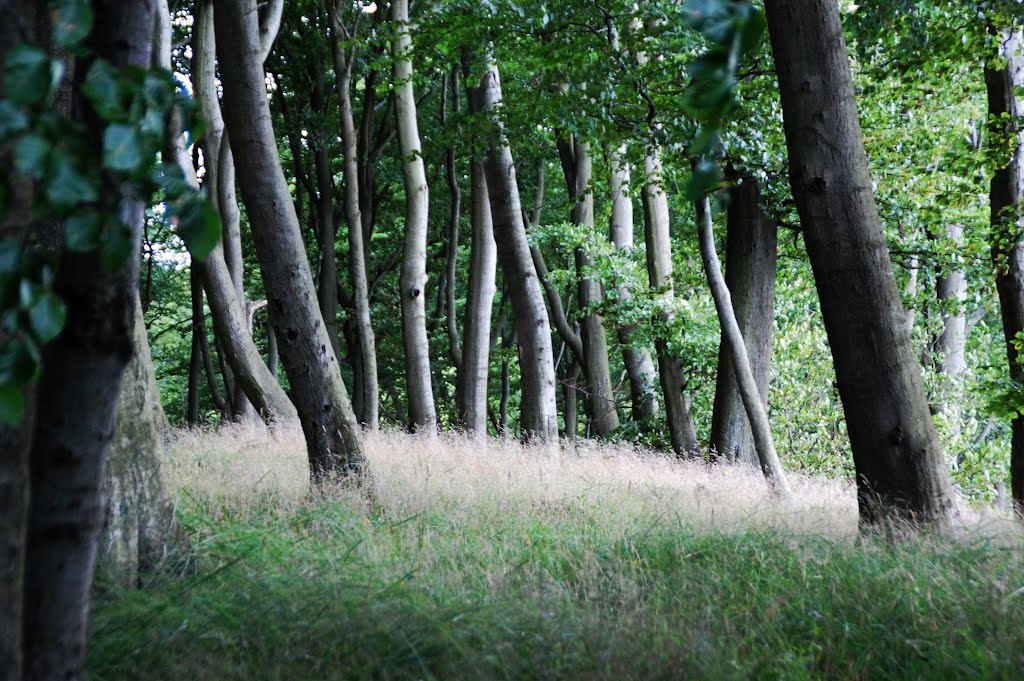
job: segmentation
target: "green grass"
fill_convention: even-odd
[[[315,502],[272,490],[239,498],[182,488],[181,518],[191,534],[197,557],[192,574],[179,578],[157,577],[137,591],[102,585],[95,605],[88,679],[458,679],[897,678],[1019,678],[1024,671],[1024,563],[1019,543],[981,535],[953,543],[921,538],[896,544],[804,533],[769,526],[743,531],[710,527],[640,507],[623,507],[613,514],[598,500],[524,502],[495,495],[473,501],[444,486],[418,503],[392,497],[384,485],[381,499],[371,504],[349,489]]]

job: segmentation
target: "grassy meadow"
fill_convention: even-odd
[[[956,541],[921,537],[894,544],[858,537],[854,491],[850,482],[794,476],[795,500],[784,505],[771,498],[758,472],[738,467],[708,468],[626,448],[588,444],[553,457],[499,441],[478,444],[449,436],[433,441],[391,432],[367,437],[373,494],[342,486],[312,497],[300,435],[229,428],[214,432],[179,433],[166,449],[164,471],[195,550],[192,564],[184,577],[150,576],[139,590],[127,590],[99,578],[87,674],[94,681],[121,679],[215,680],[438,679],[1021,678],[1024,666],[1024,534],[999,512],[964,509],[968,530]]]

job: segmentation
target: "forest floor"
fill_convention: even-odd
[[[311,497],[300,435],[285,433],[273,437],[234,427],[213,433],[179,433],[166,450],[165,474],[196,552],[185,577],[149,576],[140,590],[99,582],[87,678],[195,680],[457,679],[900,678],[1018,678],[1024,668],[1024,537],[1017,526],[995,512],[965,511],[970,529],[956,542],[921,536],[894,544],[858,537],[854,489],[850,482],[794,476],[795,501],[784,505],[772,499],[757,472],[737,467],[709,468],[614,446],[585,445],[554,458],[495,441],[480,447],[458,438],[423,439],[394,433],[368,437],[373,499],[349,486]]]

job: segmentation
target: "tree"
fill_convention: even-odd
[[[226,123],[238,167],[238,177],[267,293],[269,317],[278,341],[280,356],[292,386],[292,395],[304,433],[314,482],[360,469],[364,460],[358,427],[319,308],[301,239],[298,221],[277,153],[267,96],[258,35],[258,17],[255,0],[231,0],[214,5],[218,45],[237,58],[221,61]]]
[[[948,529],[957,523],[957,514],[941,448],[929,412],[874,198],[854,98],[851,70],[837,4],[831,0],[795,3],[790,0],[767,0],[766,13],[782,103],[790,169],[790,180],[815,278],[834,362],[855,462],[862,525],[875,527],[894,520],[917,522]]]

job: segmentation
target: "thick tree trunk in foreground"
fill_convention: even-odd
[[[722,332],[722,341],[729,354],[739,391],[750,427],[761,469],[773,491],[784,497],[792,496],[785,474],[775,448],[766,409],[752,369],[744,338],[737,320],[730,293],[721,270],[721,266],[716,250],[709,198],[705,195],[696,203],[697,227],[703,264],[715,303]]]
[[[316,481],[361,469],[364,460],[358,428],[317,301],[294,209],[278,157],[258,45],[253,40],[258,31],[256,0],[218,0],[215,7],[218,43],[235,58],[221,62],[226,119],[238,165],[240,184],[266,289],[270,320],[278,339],[281,358],[291,383],[293,397],[305,435],[312,477]]]
[[[662,167],[657,150],[651,150],[645,160],[645,180],[643,192],[648,277],[651,288],[657,292],[662,310],[659,314],[659,322],[670,329],[674,321],[674,315],[671,311],[674,301],[673,282],[672,277],[673,271],[668,204],[666,196],[661,186]],[[684,457],[694,456],[699,447],[696,432],[687,397],[684,393],[686,384],[678,358],[669,350],[667,341],[661,333],[655,343],[667,422],[672,447],[677,456]]]
[[[125,584],[134,584],[140,574],[158,569],[175,571],[182,567],[188,556],[188,540],[175,518],[174,509],[161,472],[159,454],[158,409],[160,397],[156,389],[151,357],[141,310],[137,308],[134,321],[132,359],[125,371],[118,399],[117,427],[107,459],[107,470],[104,480],[106,513],[99,551],[98,570]]]
[[[349,252],[349,271],[352,283],[352,293],[356,331],[359,347],[359,420],[369,430],[376,430],[379,425],[379,384],[376,353],[376,341],[370,312],[368,274],[361,207],[361,176],[358,163],[357,135],[354,120],[351,87],[352,54],[345,51],[340,39],[345,35],[344,28],[337,22],[338,10],[331,2],[334,34],[333,50],[337,91],[340,113],[343,165],[342,169],[345,186],[345,211]]]
[[[767,410],[774,321],[775,284],[777,267],[777,227],[764,213],[760,205],[760,188],[756,179],[747,177],[730,189],[727,220],[725,283],[730,293],[733,308],[746,348],[763,407]],[[729,350],[723,338],[720,347],[711,436],[712,456],[756,464],[758,460],[754,447],[754,440],[741,396]]]
[[[1000,57],[1006,60],[1004,68],[999,70],[986,68],[985,75],[988,97],[988,109],[990,120],[994,117],[998,120],[994,132],[1004,140],[1010,139],[1012,154],[991,179],[990,202],[992,232],[995,238],[991,248],[997,270],[996,284],[999,295],[1011,378],[1018,382],[1024,381],[1024,366],[1014,344],[1018,334],[1024,330],[1024,243],[1019,236],[1024,225],[1024,133],[1021,129],[1020,117],[1024,115],[1024,98],[1017,96],[1017,89],[1024,87],[1024,39],[1020,30],[1012,33],[1000,31]],[[1024,418],[1019,417],[1012,420],[1011,469],[1012,498],[1018,514],[1024,515]]]
[[[873,195],[854,96],[851,72],[838,6],[834,0],[767,0],[766,5],[770,35],[781,95],[792,185],[814,274],[835,366],[854,457],[862,525],[870,526],[898,520],[929,524],[941,529],[952,527],[959,521],[942,451],[930,414]]]
[[[37,393],[37,408],[31,456],[31,489],[27,539],[24,612],[24,670],[29,679],[78,679],[84,662],[88,631],[90,592],[104,510],[102,485],[106,455],[114,435],[117,399],[124,369],[131,357],[138,265],[136,253],[113,272],[105,272],[98,252],[83,254],[62,252],[54,288],[68,306],[67,322],[61,335],[44,349]],[[119,67],[130,65],[147,68],[151,63],[156,2],[94,3],[95,28],[88,42],[97,56]],[[106,185],[103,200],[116,207],[135,244],[140,242],[144,207],[128,189]],[[85,125],[98,125],[85,106]]]
[[[658,414],[659,406],[654,384],[656,376],[653,360],[649,348],[635,345],[634,338],[635,327],[631,324],[621,324],[617,330],[619,343],[622,349],[624,364],[630,385],[633,421],[643,424]],[[613,170],[611,182],[612,206],[610,224],[610,238],[616,250],[628,256],[634,245],[634,213],[632,200],[628,193],[631,180],[630,168],[625,158],[626,149],[624,145],[612,155]],[[624,285],[617,290],[617,298],[619,306],[628,307],[633,293]]]
[[[396,31],[392,46],[397,125],[405,190],[406,214],[403,256],[400,277],[400,292],[408,403],[410,424],[413,429],[431,435],[436,434],[437,420],[433,395],[425,310],[429,196],[417,119],[417,113],[412,80],[411,43],[408,7],[408,0],[392,0],[392,19]]]
[[[602,317],[592,309],[603,301],[603,292],[600,283],[591,278],[588,271],[594,266],[592,255],[584,248],[575,248],[574,257],[578,280],[577,303],[584,316],[580,321],[581,360],[587,381],[587,402],[593,433],[600,438],[607,438],[620,426],[611,378],[606,335]],[[589,144],[574,137],[558,143],[562,151],[563,165],[570,196],[573,200],[572,222],[592,232],[594,227],[594,199],[592,183],[592,162]]]
[[[501,87],[497,66],[491,61],[481,83],[481,110],[487,112],[495,129],[487,152],[485,166],[498,258],[502,267],[514,314],[518,337],[522,395],[521,406],[521,426],[524,438],[541,443],[557,444],[558,428],[555,377],[550,328],[540,285],[530,252],[524,221],[512,153],[496,110],[501,106]]]

